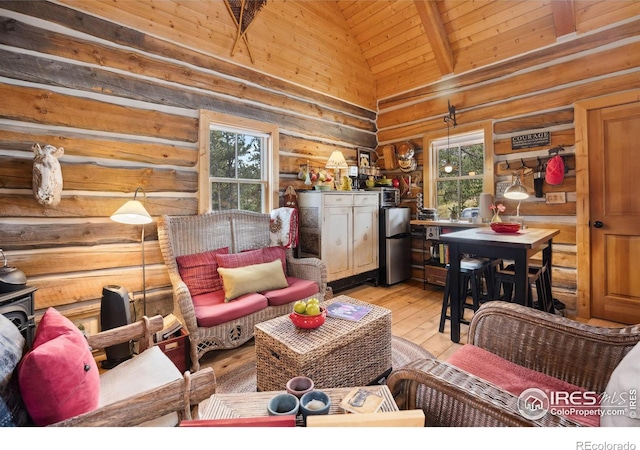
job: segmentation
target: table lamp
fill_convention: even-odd
[[[342,180],[341,169],[348,169],[348,166],[344,156],[341,151],[334,151],[330,156],[325,168],[330,169],[336,169],[337,171],[334,182],[337,190],[341,190]]]
[[[516,217],[520,217],[519,211],[521,202],[521,200],[529,197],[528,191],[526,189],[522,184],[520,179],[520,175],[516,173],[514,183],[505,189],[504,197],[510,199],[514,200],[518,200],[517,210]]]
[[[146,203],[146,194],[142,188],[138,187],[135,191],[133,200],[129,200],[115,212],[111,216],[111,220],[119,223],[135,225],[142,225],[141,239],[142,249],[143,300],[144,315],[146,315],[146,284],[145,261],[144,238],[144,224],[152,222],[152,218],[140,201],[136,200],[138,191],[142,191]]]

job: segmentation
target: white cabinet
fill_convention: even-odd
[[[378,229],[379,197],[378,193],[341,191],[321,192],[300,192],[298,198],[300,216],[299,241],[301,256],[321,258],[325,263],[327,268],[327,281],[334,281],[378,269]]]

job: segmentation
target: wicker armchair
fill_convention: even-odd
[[[178,418],[187,420],[196,417],[198,405],[216,392],[216,379],[212,368],[208,368],[192,375],[188,371],[180,378],[149,390],[132,395],[102,406],[95,410],[52,425],[59,427],[127,427],[136,426],[174,412],[178,412]],[[103,349],[107,347],[132,340],[138,341],[140,355],[154,345],[152,335],[162,329],[162,316],[156,316],[149,318],[145,317],[131,324],[104,331],[87,337],[89,345],[92,349]],[[122,373],[121,382],[125,382],[125,378],[137,375],[131,369]],[[110,371],[118,371],[117,367]],[[112,376],[109,381],[115,381]],[[100,387],[105,390],[105,384]]]
[[[199,359],[207,352],[213,350],[235,348],[243,344],[253,337],[254,324],[291,312],[291,305],[272,306],[239,319],[211,327],[202,327],[198,325],[191,295],[179,272],[176,260],[178,256],[199,253],[229,246],[230,253],[237,253],[246,250],[271,246],[270,223],[270,215],[238,210],[226,210],[188,216],[162,216],[158,222],[158,236],[161,249],[173,288],[174,306],[174,313],[181,318],[189,333],[192,368],[194,372],[200,368]],[[287,276],[316,281],[320,290],[314,296],[323,302],[327,286],[326,265],[318,258],[294,258],[290,248],[287,252]]]
[[[590,391],[603,392],[614,369],[640,339],[640,325],[617,328],[596,327],[515,304],[497,301],[486,303],[475,313],[470,326],[468,342],[521,366],[552,376]],[[424,409],[427,426],[581,426],[577,423],[564,417],[547,414],[539,420],[531,420],[522,416],[517,410],[517,397],[448,363],[432,359],[419,359],[395,371],[388,377],[388,385],[402,409]]]

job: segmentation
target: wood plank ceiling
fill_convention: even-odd
[[[451,74],[459,74],[511,58],[554,43],[558,40],[573,34],[579,34],[629,18],[640,13],[640,2],[629,1],[565,0],[541,1],[522,1],[400,0],[336,0],[351,33],[358,43],[376,81],[378,100],[433,83]]]

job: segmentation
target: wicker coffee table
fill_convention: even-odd
[[[214,394],[199,410],[199,420],[209,420],[242,418],[261,417],[268,416],[267,405],[270,398],[285,391],[270,392],[240,393]],[[340,401],[354,388],[347,387],[339,388],[322,389],[330,396],[331,402],[329,414],[344,414],[345,412],[340,406]],[[380,393],[384,399],[378,412],[390,412],[399,410],[390,391],[386,385],[366,387]],[[302,419],[300,415],[297,419],[298,425],[302,425]]]
[[[354,386],[362,386],[374,383],[391,371],[391,311],[344,295],[340,295],[326,302],[325,306],[335,302],[341,302],[370,307],[371,311],[358,321],[353,321],[331,317],[327,317],[325,322],[319,329],[307,330],[296,328],[287,315],[257,324],[255,328],[256,373],[257,390],[262,391],[276,391],[284,389],[286,382],[293,377],[303,375],[312,378],[317,389]]]

